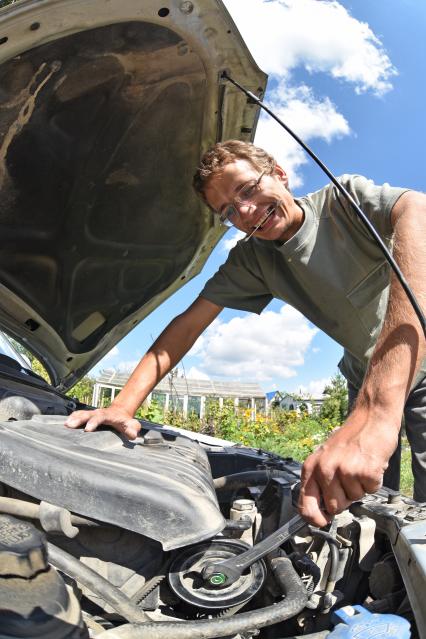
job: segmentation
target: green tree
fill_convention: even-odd
[[[82,403],[86,404],[90,404],[92,400],[93,390],[95,382],[94,378],[89,376],[85,376],[74,386],[71,389],[68,393],[71,397],[78,399]]]
[[[51,381],[49,375],[44,367],[41,363],[34,355],[31,361],[31,367],[34,372],[44,379],[49,383],[51,383]]]
[[[19,342],[11,337],[8,337],[13,347],[20,353],[25,356],[28,361],[30,362],[31,368],[34,372],[44,379],[49,383],[51,383],[50,377],[45,368],[42,364],[31,351],[30,351]]]
[[[329,385],[326,386],[323,392],[325,399],[321,407],[320,414],[320,418],[329,420],[333,426],[340,426],[345,420],[348,410],[348,395],[346,382],[343,376],[338,372],[332,379]]]
[[[85,376],[67,393],[82,403],[89,404],[91,403],[95,381],[91,376]],[[31,365],[31,369],[37,374],[51,384],[50,378],[46,370],[39,360],[33,355],[33,353],[26,348],[20,343],[12,338],[9,338],[12,344],[16,350],[24,355],[29,361]]]

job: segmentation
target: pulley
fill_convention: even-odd
[[[265,564],[262,560],[256,561],[234,582],[227,584],[225,579],[220,583],[220,575],[216,575],[218,582],[210,584],[204,580],[202,574],[205,567],[213,562],[221,562],[234,557],[248,550],[249,546],[240,540],[226,539],[219,538],[214,540],[189,547],[182,551],[173,562],[170,568],[169,579],[170,586],[177,596],[187,603],[199,608],[214,610],[232,607],[242,604],[248,601],[257,593],[264,583],[266,572]]]

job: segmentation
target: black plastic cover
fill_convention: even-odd
[[[195,442],[160,428],[154,435],[146,422],[145,436],[131,442],[110,429],[87,433],[82,430],[69,430],[64,427],[65,416],[36,416],[32,420],[0,423],[0,481],[36,498],[64,507],[73,512],[128,529],[159,541],[166,551],[210,538],[223,529],[225,522],[218,508],[209,465],[205,451]]]
[[[45,536],[32,525],[28,522],[20,520],[8,515],[0,515],[0,577],[7,576],[27,578],[33,577],[39,572],[48,569],[47,554],[47,547]]]
[[[64,581],[57,571],[50,567],[47,562],[47,549],[44,536],[31,524],[3,514],[0,518],[0,533],[1,537],[0,552],[0,594],[1,610],[0,635],[2,639],[89,639],[88,631],[82,619],[80,607],[73,593],[68,592]]]

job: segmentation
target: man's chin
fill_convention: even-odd
[[[264,232],[255,235],[260,239],[267,241],[272,241],[285,242],[287,238],[285,237],[286,233],[281,229],[275,228],[271,228]]]

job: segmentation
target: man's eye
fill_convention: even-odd
[[[249,198],[254,195],[256,191],[258,186],[257,181],[256,181],[249,183],[241,190],[240,195],[241,198]]]
[[[222,223],[226,223],[227,221],[231,221],[235,213],[235,209],[232,205],[228,205],[230,206],[225,207],[220,216],[220,220]]]

